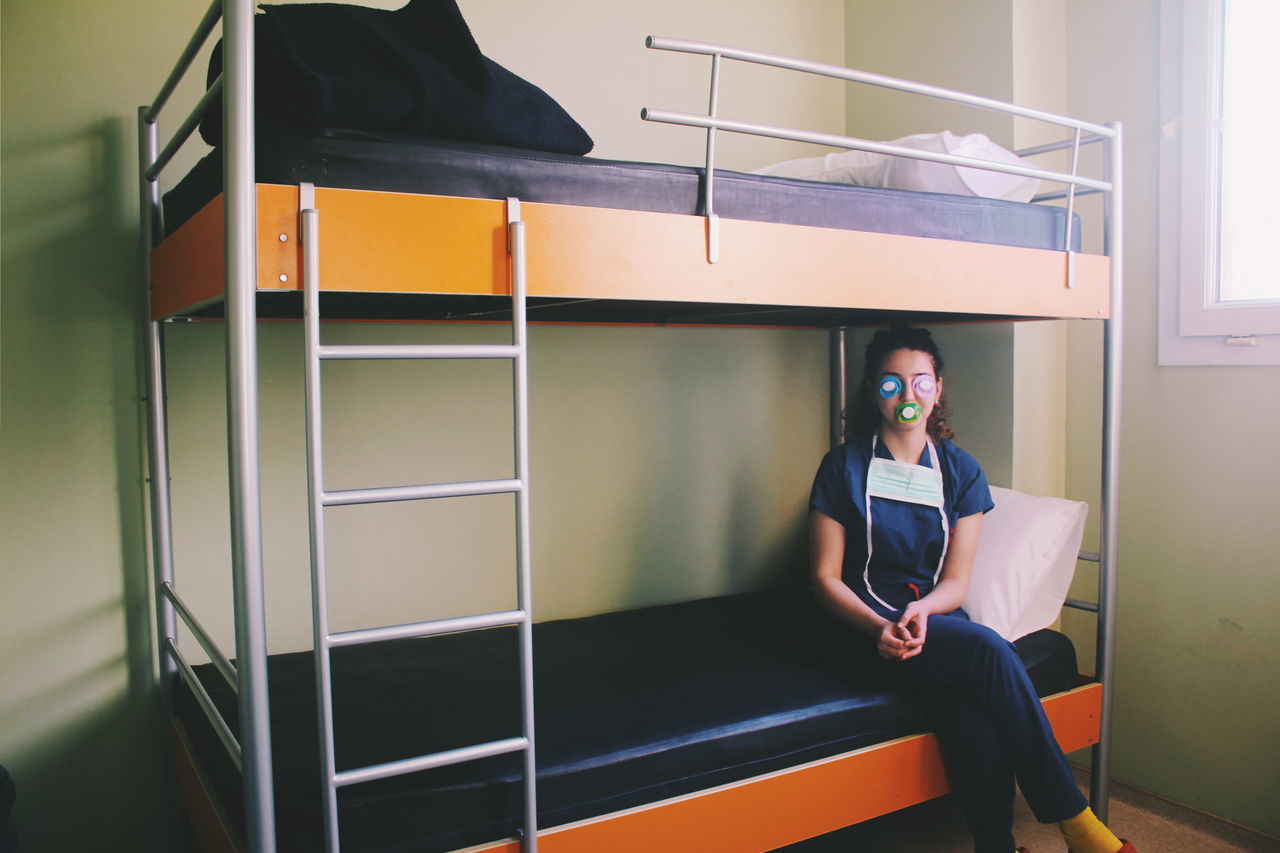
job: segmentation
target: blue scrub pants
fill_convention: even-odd
[[[867,672],[887,682],[909,689],[921,700],[937,735],[951,785],[963,806],[978,853],[1010,853],[1015,846],[1011,831],[1015,778],[1038,821],[1053,824],[1077,815],[1088,805],[1058,744],[1024,667],[1013,646],[989,628],[969,621],[961,611],[954,615],[930,616],[923,652],[907,661],[887,661],[878,656],[870,639],[828,617],[829,625],[844,634],[836,646],[850,653]]]

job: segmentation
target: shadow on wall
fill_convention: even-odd
[[[16,789],[14,781],[5,767],[0,764],[0,853],[16,853],[17,847],[17,834],[16,827],[13,822],[13,810],[16,794]]]
[[[774,348],[745,346],[739,336],[772,334],[762,330],[716,330],[696,332],[676,329],[667,334],[696,334],[693,343],[670,341],[655,352],[661,360],[660,374],[669,381],[665,406],[641,412],[651,436],[654,466],[644,481],[649,490],[634,498],[636,540],[620,557],[629,558],[633,600],[648,602],[688,599],[748,590],[804,578],[805,544],[804,513],[812,470],[787,468],[805,457],[803,440],[796,433],[797,423],[812,424],[822,434],[827,400],[813,399],[811,419],[791,408],[792,400],[777,398],[815,365],[774,341]],[[820,455],[798,464],[816,468]]]
[[[18,741],[21,754],[4,756],[24,790],[15,808],[26,841],[47,849],[83,849],[85,837],[139,839],[143,849],[158,830],[135,825],[121,830],[141,810],[121,800],[139,796],[158,804],[160,734],[156,724],[149,586],[146,573],[139,330],[143,307],[136,225],[135,142],[131,121],[111,116],[63,134],[41,137],[8,128],[4,145],[3,374],[6,481],[15,487],[5,525],[16,534],[4,547],[16,558],[6,570],[22,588],[36,591],[23,622],[24,646],[32,651],[15,671],[41,674],[26,682],[40,687],[5,707],[6,728],[19,717],[35,735]],[[103,792],[102,780],[127,767],[114,789]]]

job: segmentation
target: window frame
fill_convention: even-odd
[[[1222,11],[1227,0],[1161,0],[1161,124],[1159,365],[1165,366],[1190,365],[1280,365],[1280,301],[1217,302],[1217,277],[1219,202],[1219,130],[1222,28]]]

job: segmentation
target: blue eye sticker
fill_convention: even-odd
[[[903,385],[902,381],[899,377],[892,375],[886,375],[881,378],[879,382],[878,390],[881,397],[887,399],[894,397],[901,393],[903,389]]]
[[[922,374],[913,379],[912,386],[914,392],[917,397],[924,398],[930,397],[935,393],[936,385],[934,378],[926,374]]]

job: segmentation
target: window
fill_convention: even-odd
[[[1161,159],[1161,269],[1160,364],[1165,365],[1280,365],[1280,266],[1273,261],[1271,248],[1280,238],[1280,165],[1273,153],[1280,144],[1280,116],[1273,106],[1275,81],[1280,78],[1280,56],[1271,39],[1280,26],[1280,4],[1272,0],[1162,0],[1162,105],[1164,112]]]

